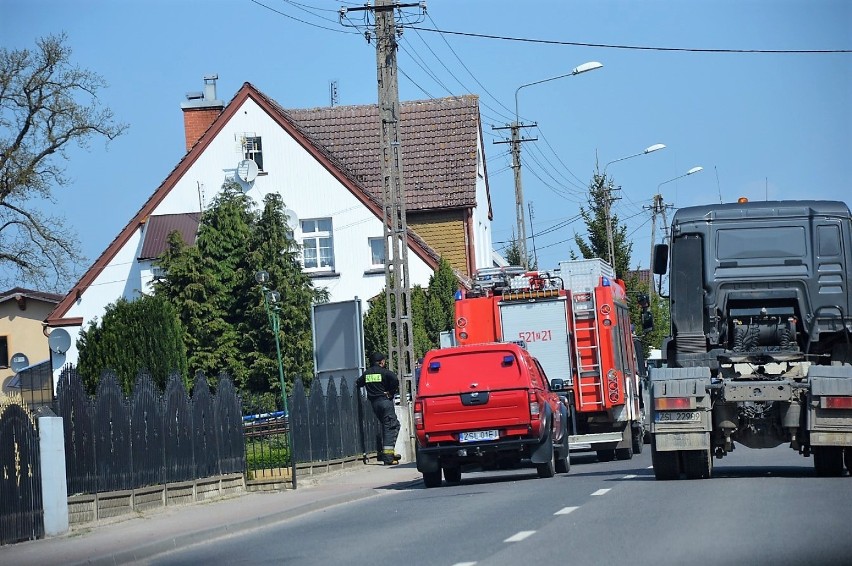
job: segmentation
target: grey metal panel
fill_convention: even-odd
[[[319,373],[338,372],[363,368],[365,361],[360,298],[347,301],[314,305],[312,315],[315,372]]]
[[[852,395],[852,375],[847,378],[829,377],[810,377],[812,395],[833,395],[848,396]]]
[[[557,300],[544,300],[532,302],[504,303],[500,305],[501,326],[504,340],[525,340],[527,350],[539,360],[549,380],[560,378],[570,384],[573,380],[570,352],[566,306],[566,299],[562,298]],[[546,340],[542,338],[545,331],[549,332]]]
[[[706,387],[710,385],[709,377],[706,379],[687,379],[657,380],[653,381],[653,398],[670,397],[702,397],[706,395]]]
[[[652,380],[692,379],[698,379],[705,378],[709,380],[711,376],[710,368],[702,366],[700,367],[678,368],[651,368],[650,372]]]

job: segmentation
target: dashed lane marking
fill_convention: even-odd
[[[504,540],[504,542],[518,542],[523,540],[527,538],[537,531],[520,531],[514,535]]]
[[[603,495],[610,491],[610,488],[604,488],[596,491],[591,494],[593,496],[598,496]]]
[[[635,474],[628,474],[623,477],[623,479],[633,479],[637,477]]]
[[[579,508],[576,506],[568,506],[570,507],[565,507],[553,514],[556,515],[566,515]]]
[[[455,566],[473,566],[478,563],[476,562],[462,562],[452,565]]]
[[[648,465],[646,469],[653,469],[653,465],[649,466]]]

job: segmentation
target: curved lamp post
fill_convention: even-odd
[[[280,308],[278,304],[281,298],[280,293],[267,287],[271,276],[264,269],[255,273],[255,279],[260,287],[269,324],[274,336],[284,413],[286,421],[288,441],[292,471],[291,470],[293,488],[296,489],[296,469],[295,456],[290,423],[286,389],[280,343]]]
[[[523,192],[521,178],[520,147],[521,140],[519,134],[520,122],[519,124],[518,96],[521,89],[531,86],[592,71],[603,67],[601,62],[591,61],[577,66],[569,73],[548,78],[524,84],[518,87],[515,92],[515,120],[511,128],[512,134],[512,147],[516,205],[516,213],[518,233],[518,246],[520,250],[521,260],[525,268],[529,268],[528,252],[526,242],[525,215]]]
[[[666,206],[663,202],[662,196],[660,192],[661,187],[666,184],[702,171],[704,167],[696,166],[690,169],[685,173],[662,182],[658,186],[658,188],[653,200],[652,211],[653,209],[652,224],[650,267],[653,271],[654,261],[654,253],[656,229],[656,216],[659,212],[662,214],[665,236],[664,243],[667,243],[669,239],[668,226],[665,210]],[[651,285],[650,288],[652,295],[655,287]]]
[[[613,269],[615,269],[615,259],[614,240],[612,232],[611,211],[612,198],[607,187],[607,197],[605,203],[606,227],[609,262]],[[622,161],[654,152],[666,148],[665,144],[657,143],[646,148],[641,152],[637,153],[613,160],[605,164],[603,171],[603,182],[606,183],[606,172],[609,165]]]

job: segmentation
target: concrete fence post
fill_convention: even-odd
[[[44,515],[45,536],[56,536],[67,532],[69,528],[68,504],[63,421],[62,417],[39,417],[39,444],[41,464],[41,484]]]

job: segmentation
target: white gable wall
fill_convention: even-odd
[[[476,186],[476,206],[473,211],[474,241],[476,269],[492,266],[492,240],[491,221],[489,217],[489,204],[484,165],[482,161],[484,153],[481,149],[482,141],[478,134],[477,138],[478,156]]]
[[[251,183],[244,185],[248,195],[261,207],[264,196],[272,192],[281,193],[286,208],[298,217],[290,221],[296,239],[301,242],[301,232],[298,220],[331,217],[333,225],[334,275],[314,278],[314,285],[328,289],[331,302],[359,297],[365,300],[381,292],[384,287],[384,272],[373,267],[368,239],[383,237],[383,223],[324,167],[255,103],[249,98],[194,162],[152,213],[156,215],[195,212],[210,204],[226,179],[234,176],[237,165],[243,157],[240,137],[245,134],[261,137],[264,171]],[[103,313],[106,306],[121,297],[136,298],[142,292],[150,292],[151,262],[139,262],[137,258],[143,242],[144,226],[141,226],[97,277],[64,317],[84,317],[83,327]],[[408,252],[410,283],[427,286],[433,270],[416,253]],[[76,343],[81,327],[66,327],[72,338],[72,348],[63,356],[57,356],[53,366],[57,377],[63,363],[77,363]]]

